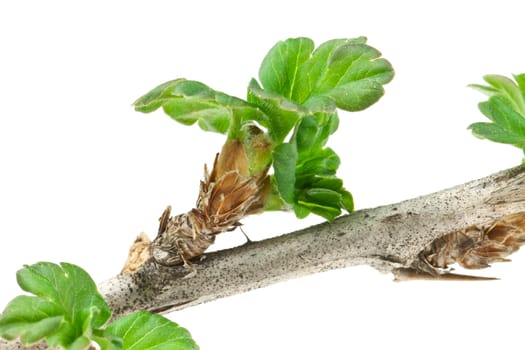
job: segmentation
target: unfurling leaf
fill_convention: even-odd
[[[475,84],[469,86],[484,93],[490,97],[493,96],[497,96],[504,99],[511,108],[521,114],[525,116],[525,74],[514,75],[516,82],[509,78],[499,75],[487,75],[482,78],[491,86],[487,86]]]
[[[525,151],[525,74],[522,74],[514,76],[516,82],[508,78],[497,75],[488,75],[483,78],[490,86],[476,85],[470,86],[488,95],[490,99],[479,104],[479,109],[492,123],[477,122],[469,126],[475,136],[487,139],[495,142],[513,145]]]
[[[225,134],[229,129],[233,117],[236,112],[242,115],[249,115],[249,119],[262,118],[257,110],[245,101],[214,90],[199,82],[182,79],[177,79],[162,84],[155,88],[145,95],[135,101],[134,106],[137,111],[148,113],[162,107],[165,113],[175,120],[186,125],[192,125],[197,122],[200,127],[205,131],[211,131]]]
[[[488,139],[488,140],[499,143],[515,145],[519,147],[523,147],[520,145],[525,145],[525,135],[520,134],[507,130],[503,128],[497,124],[493,123],[477,122],[479,123],[472,123],[469,127],[474,135],[480,138]]]
[[[52,302],[29,296],[21,295],[12,300],[7,306],[0,317],[0,336],[8,340],[12,340],[20,336],[23,344],[31,344],[36,342],[55,332],[60,326],[64,317],[61,309]]]
[[[276,148],[274,155],[275,181],[283,199],[290,204],[300,219],[311,213],[319,215],[331,221],[340,214],[342,209],[351,212],[353,208],[353,202],[351,194],[343,187],[343,181],[335,176],[340,163],[339,157],[332,149],[324,147],[329,135],[334,132],[337,127],[337,115],[318,114],[302,118],[289,143],[285,143]]]
[[[297,163],[297,150],[291,143],[284,143],[275,148],[273,156],[275,173],[274,176],[280,196],[288,203],[293,203],[295,198],[295,184],[296,180],[295,175],[295,170]]]
[[[299,71],[306,61],[310,59],[311,54],[314,49],[314,42],[308,38],[294,38],[277,43],[268,53],[262,62],[259,71],[259,78],[265,90],[282,96],[292,101],[293,93],[295,89],[295,85],[297,81],[297,76]]]
[[[280,95],[262,89],[256,81],[252,79],[248,88],[248,101],[262,110],[266,117],[258,121],[262,126],[268,129],[268,132],[272,139],[277,145],[282,142],[292,129],[298,120],[309,112],[301,106],[294,103]]]
[[[366,44],[366,38],[361,37],[354,39],[339,39],[328,41],[321,45],[314,51],[314,44],[310,39],[306,38],[289,39],[274,46],[264,59],[259,72],[259,75],[263,88],[273,93],[279,94],[292,101],[301,105],[308,104],[310,100],[323,96],[332,99],[339,108],[350,111],[356,111],[364,109],[376,102],[384,93],[383,85],[392,80],[394,73],[393,68],[387,60],[380,58],[382,53]]]

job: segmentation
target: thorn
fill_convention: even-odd
[[[459,274],[450,273],[448,272],[440,274],[435,275],[425,272],[420,271],[412,268],[400,268],[392,270],[394,277],[394,281],[398,282],[416,280],[427,280],[460,281],[484,281],[499,280],[499,278],[493,277],[476,276]]]
[[[245,237],[246,238],[246,242],[243,244],[245,245],[253,243],[253,242],[247,235],[244,231],[240,225],[239,228],[242,233]]]

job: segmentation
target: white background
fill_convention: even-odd
[[[339,1],[263,1],[258,3],[222,1],[73,2],[39,1],[2,2],[0,6],[0,309],[19,292],[14,274],[24,264],[44,261],[78,263],[100,282],[119,272],[133,238],[142,231],[154,235],[163,209],[171,203],[174,212],[188,211],[195,201],[204,162],[210,163],[223,142],[222,136],[179,125],[160,113],[145,115],[134,112],[131,102],[157,85],[180,76],[201,81],[216,89],[243,98],[249,78],[255,77],[263,56],[277,40],[308,35],[318,44],[332,38],[364,36],[390,60],[397,72],[380,102],[361,114],[341,113],[340,129],[329,144],[342,156],[340,175],[354,195],[357,209],[391,203],[449,187],[520,164],[522,151],[473,138],[466,128],[472,122],[485,120],[475,105],[485,97],[465,86],[470,83],[481,83],[484,73],[508,74],[525,72],[523,9],[520,1]],[[485,283],[392,282],[392,277],[366,267],[358,267],[295,280],[183,310],[169,317],[190,330],[202,349],[459,349],[523,349],[524,281],[525,254],[521,252],[513,256],[514,264],[500,264],[484,274],[503,277],[501,281]],[[299,222],[292,214],[267,214],[245,220],[245,230],[254,240],[282,233],[320,221],[314,218]],[[217,248],[243,243],[242,234],[235,232],[219,236]]]

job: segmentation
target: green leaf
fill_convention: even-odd
[[[308,154],[304,154],[304,156],[298,160],[297,171],[300,175],[312,174],[316,173],[317,174],[329,175],[334,174],[338,168],[340,164],[340,159],[336,153],[330,148],[326,148],[322,149],[318,149]]]
[[[488,96],[492,96],[498,92],[498,90],[492,87],[478,84],[469,84],[468,86]]]
[[[264,88],[268,91],[283,96],[288,99],[292,100],[292,96],[298,72],[300,68],[309,58],[314,48],[314,44],[312,40],[308,38],[291,38],[284,41],[278,42],[268,53],[263,60],[259,72],[259,78]]]
[[[274,175],[277,188],[281,196],[287,203],[295,203],[295,173],[297,161],[297,151],[295,146],[289,143],[283,143],[275,148],[273,153],[274,167]]]
[[[502,96],[492,96],[489,100],[479,104],[480,111],[494,123],[474,123],[469,127],[476,137],[485,138],[494,142],[509,144],[522,148],[525,146],[525,117],[515,111]]]
[[[394,72],[392,67],[388,61],[380,57],[382,53],[366,44],[366,38],[362,37],[354,39],[339,39],[328,41],[321,45],[314,51],[314,46],[312,40],[305,38],[289,39],[274,46],[264,59],[259,72],[259,77],[264,88],[273,93],[279,94],[290,100],[302,105],[308,105],[310,100],[328,96],[339,108],[350,111],[355,111],[365,109],[377,101],[384,93],[383,85],[389,82],[393,78]]]
[[[479,107],[483,114],[503,128],[517,134],[525,135],[525,117],[516,111],[502,98],[497,96],[493,96],[486,102],[481,103]]]
[[[252,79],[248,88],[248,102],[256,106],[264,112],[265,118],[257,120],[263,127],[267,128],[270,135],[274,143],[278,144],[282,142],[292,129],[298,120],[308,113],[304,108],[288,100],[282,96],[262,89],[256,81]]]
[[[341,200],[341,195],[336,191],[330,189],[320,188],[311,188],[306,190],[302,193],[304,200],[302,201],[314,202],[318,204],[318,205],[322,205],[328,207],[332,206],[333,203],[339,203]]]
[[[187,330],[174,323],[162,316],[145,312],[137,312],[115,321],[108,326],[107,331],[122,338],[123,342],[123,350],[139,349],[142,350],[190,350],[199,348]]]
[[[341,207],[343,208],[350,213],[354,211],[354,204],[353,197],[350,192],[345,189],[341,187],[338,191],[341,195]]]
[[[518,84],[515,83],[512,79],[499,75],[487,75],[482,78],[490,85],[488,86],[473,84],[468,86],[484,93],[490,97],[494,96],[502,98],[510,107],[525,116],[525,86],[523,74],[514,76]]]
[[[350,111],[355,111],[365,109],[377,101],[384,93],[382,85],[391,81],[394,75],[393,70],[390,64],[387,60],[380,58],[381,54],[379,51],[365,44],[352,41],[339,47],[331,53],[328,67],[322,76],[317,81],[315,87],[311,93],[312,96],[321,95],[329,96],[335,100],[337,107]]]
[[[515,75],[513,76],[516,81],[524,99],[525,99],[525,73],[523,73],[521,74]]]
[[[309,181],[309,182],[313,187],[330,189],[335,190],[336,190],[340,189],[343,185],[343,181],[335,176],[333,175],[320,175],[316,174],[316,175],[312,177]]]
[[[496,124],[490,123],[478,122],[470,125],[469,128],[476,137],[489,140],[495,142],[499,143],[515,145],[521,148],[525,147],[525,135],[517,134],[507,130]]]
[[[340,47],[350,42],[366,44],[366,38],[361,37],[356,39],[336,39],[328,41],[320,45],[312,54],[309,60],[303,64],[297,75],[297,79],[298,83],[292,97],[293,100],[302,103],[308,100],[312,93],[316,88],[319,82],[330,68],[329,69],[332,53]]]
[[[212,131],[225,134],[229,127],[231,118],[231,111],[213,102],[203,101],[198,101],[191,99],[180,99],[168,101],[163,105],[164,112],[175,120],[186,125],[192,125],[197,121],[200,128],[205,131]]]
[[[294,207],[296,214],[299,213],[298,217],[303,218],[310,212],[315,214],[321,216],[330,221],[341,214],[341,210],[339,208],[335,207],[321,205],[315,202],[309,201],[305,201],[299,200],[298,203]]]
[[[499,143],[510,144],[525,150],[525,74],[514,75],[515,83],[512,79],[498,75],[484,75],[484,79],[490,86],[476,85],[470,86],[490,96],[488,100],[479,104],[478,106],[480,110],[493,123],[475,123],[469,126],[475,136],[481,138],[487,139]]]
[[[284,143],[275,148],[274,155],[275,180],[278,190],[285,201],[292,206],[297,217],[302,219],[311,212],[332,221],[336,216],[340,215],[342,210],[353,211],[353,202],[351,194],[343,187],[343,181],[335,176],[341,160],[332,149],[324,146],[330,134],[336,130],[338,122],[337,113],[319,113],[303,117],[296,126],[289,143]]]
[[[300,153],[308,152],[312,147],[319,148],[315,147],[319,140],[317,136],[320,130],[320,128],[314,116],[307,116],[302,119],[296,129],[296,134],[295,132],[294,138],[297,148]]]
[[[55,332],[60,326],[63,320],[63,314],[61,308],[49,301],[36,297],[21,295],[12,300],[7,306],[0,317],[0,337],[8,340],[12,340],[20,336],[23,344],[32,344]]]
[[[518,88],[521,94],[521,99],[518,100],[521,107],[518,110],[520,114],[525,116],[525,73],[517,75],[513,75],[513,76],[516,81],[518,85]]]
[[[484,78],[485,81],[495,88],[499,92],[495,95],[502,97],[512,108],[522,114],[525,114],[525,100],[519,88],[516,83],[509,78],[503,76],[497,75],[486,75]]]
[[[104,330],[95,330],[92,336],[92,340],[99,344],[101,350],[119,350],[123,349],[123,342],[122,337],[115,335],[106,329]]]
[[[293,205],[294,214],[295,214],[297,218],[302,219],[308,216],[312,212],[311,208],[302,205],[298,203],[297,203]]]
[[[291,142],[294,142],[301,158],[304,155],[313,153],[312,151],[320,149],[327,143],[329,136],[336,131],[339,123],[339,120],[336,112],[330,113],[325,113],[319,112],[302,118],[296,127]]]
[[[341,186],[334,188],[311,187],[311,185],[299,192],[295,206],[302,208],[299,212],[296,207],[296,213],[298,212],[302,215],[306,214],[307,210],[328,220],[331,221],[336,217],[340,215],[343,209],[349,212],[353,212],[353,199],[350,193]]]
[[[197,123],[202,130],[215,132],[225,134],[228,132],[232,119],[236,114],[240,114],[242,118],[247,120],[256,119],[263,119],[261,112],[247,102],[232,96],[214,90],[200,82],[182,79],[177,79],[162,84],[155,88],[145,95],[135,101],[134,106],[137,111],[148,113],[162,107],[165,113],[175,120],[185,125],[192,125]]]
[[[60,346],[66,349],[76,350],[85,348],[90,342],[90,337],[93,332],[104,325],[111,315],[109,308],[98,292],[95,284],[87,273],[77,266],[67,263],[55,264],[43,262],[27,266],[17,272],[17,281],[22,289],[36,296],[20,296],[14,299],[6,308],[0,317],[0,336],[9,339],[20,336],[23,342],[29,344],[45,338],[49,346],[53,347]]]

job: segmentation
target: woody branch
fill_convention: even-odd
[[[331,269],[366,264],[386,273],[397,273],[403,269],[420,269],[421,261],[420,254],[435,240],[453,232],[460,232],[471,226],[489,226],[501,218],[518,213],[525,215],[525,167],[517,167],[443,191],[394,204],[358,211],[335,220],[284,235],[209,254],[197,267],[198,273],[190,278],[183,278],[189,271],[181,266],[168,268],[148,263],[134,273],[119,275],[99,286],[116,316],[143,309],[155,312],[166,312],[183,308],[294,278]]]
[[[512,235],[523,240],[523,227],[516,227],[516,222],[522,225],[525,214],[525,166],[520,166],[442,191],[393,204],[359,211],[339,218],[331,223],[325,223],[280,236],[213,253],[207,254],[204,260],[196,264],[197,273],[190,278],[184,278],[188,273],[188,269],[182,266],[165,267],[148,260],[134,273],[122,273],[99,285],[99,289],[113,311],[114,318],[139,310],[148,310],[159,313],[165,313],[294,278],[337,268],[366,264],[386,273],[392,273],[402,279],[405,271],[423,272],[421,255],[434,241],[454,232],[463,232],[470,227],[488,227],[499,221],[505,222],[505,217],[512,217],[514,230],[522,231]],[[1,349],[23,349],[19,342],[5,343],[0,342]],[[44,344],[37,344],[31,349],[45,349]]]

